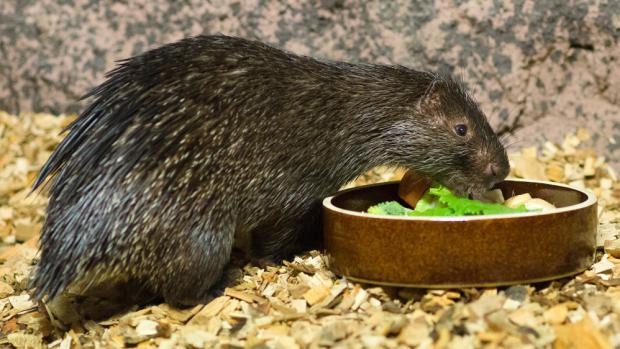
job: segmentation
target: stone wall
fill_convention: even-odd
[[[0,4],[0,109],[16,113],[22,111],[43,111],[57,113],[78,112],[85,104],[77,99],[89,88],[103,81],[105,71],[110,70],[115,61],[186,36],[204,33],[221,33],[259,39],[297,53],[342,60],[401,64],[424,69],[448,69],[463,77],[476,94],[493,125],[500,131],[512,130],[520,146],[546,139],[560,140],[561,135],[582,125],[595,131],[594,144],[616,164],[620,162],[620,24],[620,1],[545,0],[486,1],[478,0],[365,1],[361,0],[286,1],[150,0],[115,1],[109,0],[2,0]]]

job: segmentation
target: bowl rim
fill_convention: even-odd
[[[544,216],[579,210],[597,203],[597,198],[593,192],[589,189],[573,187],[565,184],[548,181],[521,179],[517,178],[509,178],[504,181],[535,183],[560,187],[576,191],[586,195],[586,200],[580,203],[574,205],[563,207],[551,212],[534,212],[468,216],[445,216],[441,217],[433,216],[400,216],[373,214],[343,209],[336,206],[332,203],[333,199],[346,193],[349,192],[377,186],[399,183],[400,181],[392,181],[370,184],[351,188],[340,191],[331,196],[324,198],[322,203],[324,208],[346,215],[374,219],[405,221],[473,221],[493,219],[508,219],[537,216]]]

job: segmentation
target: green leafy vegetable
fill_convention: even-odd
[[[369,208],[367,212],[373,214],[394,215],[407,215],[408,211],[412,211],[412,210],[404,207],[395,201],[390,201],[386,202],[383,202]]]
[[[391,215],[424,216],[454,216],[477,215],[503,214],[529,212],[523,205],[516,208],[510,208],[500,204],[488,203],[457,196],[451,192],[448,188],[440,185],[434,185],[429,190],[418,202],[413,210],[402,206],[399,202],[393,201],[383,202],[369,208],[367,213],[376,214]]]
[[[423,211],[412,210],[406,215],[413,216],[455,216],[454,211],[447,207],[434,207]]]

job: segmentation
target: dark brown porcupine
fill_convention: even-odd
[[[68,134],[41,170],[35,189],[51,176],[49,204],[40,242],[41,258],[32,282],[38,300],[47,295],[51,299],[90,272],[95,279],[121,273],[170,302],[190,304],[204,300],[229,260],[235,234],[251,233],[254,256],[280,258],[299,250],[303,239],[320,244],[320,200],[368,169],[380,165],[403,166],[429,176],[460,193],[479,193],[505,177],[509,169],[505,151],[477,104],[453,78],[397,66],[335,62],[294,55],[255,41],[223,36],[198,36],[160,47],[124,61],[106,76],[107,80],[87,95],[95,100],[68,129]]]

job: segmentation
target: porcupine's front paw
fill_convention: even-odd
[[[139,282],[121,279],[106,279],[102,282],[90,284],[87,279],[72,284],[64,291],[51,300],[40,301],[40,306],[44,307],[50,316],[51,322],[55,327],[66,330],[74,324],[79,323],[86,319],[101,320],[130,309],[134,305],[145,305],[159,298],[141,286]]]
[[[206,300],[200,303],[208,303],[215,298],[224,295],[226,288],[233,287],[238,284],[241,280],[243,276],[243,269],[235,265],[230,265],[224,269],[222,276],[219,281],[214,284],[209,293]]]
[[[270,257],[255,257],[250,260],[251,264],[260,268],[265,269],[270,266],[273,267],[278,265],[280,261]]]
[[[243,273],[242,268],[235,264],[231,264],[223,270],[221,278],[206,292],[204,296],[194,298],[178,299],[173,300],[171,299],[164,300],[173,307],[182,308],[191,307],[200,304],[208,304],[214,299],[223,295],[224,295],[226,288],[233,287],[242,279]]]

